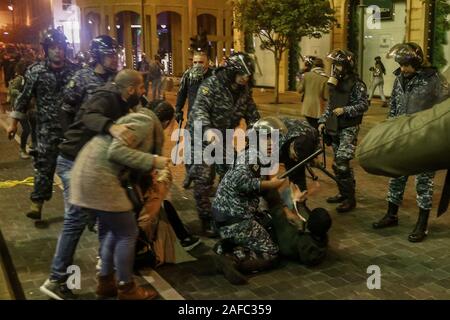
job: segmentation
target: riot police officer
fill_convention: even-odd
[[[235,163],[226,173],[219,185],[216,196],[213,202],[213,217],[222,241],[215,249],[216,253],[224,255],[222,259],[227,258],[232,260],[236,269],[244,273],[255,272],[265,270],[274,266],[278,257],[278,247],[266,228],[271,224],[264,218],[259,209],[260,196],[267,191],[276,190],[286,181],[277,177],[270,178],[262,175],[261,167],[265,166],[262,156],[266,155],[271,156],[277,141],[272,141],[274,131],[285,131],[285,128],[281,122],[274,119],[265,119],[256,122],[251,131],[255,132],[257,141],[256,145],[251,143],[242,151],[238,155]],[[223,267],[224,274],[230,282],[239,284],[241,279],[230,271],[226,272]],[[222,246],[225,241],[228,246]]]
[[[197,51],[193,55],[193,66],[187,70],[186,70],[181,79],[180,86],[178,91],[175,109],[176,109],[176,118],[178,123],[183,122],[183,109],[187,98],[188,101],[187,117],[189,120],[189,115],[196,98],[198,89],[203,80],[209,78],[213,73],[213,69],[208,66],[208,57],[205,52]],[[186,164],[186,176],[182,186],[185,188],[189,188],[192,180],[189,174],[189,170],[190,166]],[[188,122],[185,127],[187,130],[188,126]]]
[[[75,116],[83,102],[87,101],[96,89],[113,79],[117,71],[118,63],[118,44],[114,39],[107,35],[102,35],[92,39],[89,51],[91,59],[89,67],[78,70],[72,77],[64,90],[61,117],[61,121],[64,133],[74,120]]]
[[[436,68],[432,67],[426,65],[423,52],[420,46],[415,43],[410,42],[395,45],[388,53],[388,58],[394,58],[400,67],[394,71],[396,78],[394,83],[390,101],[390,108],[389,117],[391,118],[406,114],[410,114],[431,108],[436,104],[445,99],[448,93],[448,88],[446,82],[442,81]],[[421,173],[415,176],[416,180],[417,204],[419,208],[419,215],[415,228],[408,237],[409,242],[420,242],[425,238],[428,232],[427,228],[429,215],[432,205],[433,183],[435,172],[430,171]],[[373,224],[373,228],[378,229],[398,225],[398,210],[403,198],[404,191],[408,176],[404,176],[391,179],[389,183],[389,189],[387,197],[388,204],[388,208],[387,212],[383,218]]]
[[[52,196],[53,180],[58,152],[58,146],[62,137],[62,131],[60,121],[60,108],[63,97],[63,89],[76,70],[76,66],[66,59],[67,40],[63,33],[52,28],[45,35],[41,43],[45,53],[45,60],[34,64],[29,67],[25,75],[25,85],[23,91],[18,97],[11,115],[12,123],[8,129],[8,135],[11,139],[17,131],[17,124],[19,120],[24,118],[29,104],[32,98],[36,99],[37,151],[34,164],[36,171],[33,191],[31,195],[31,210],[26,216],[36,221],[36,227],[45,227],[46,223],[41,220],[43,203],[50,200]]]
[[[337,49],[331,52],[327,57],[332,63],[332,72],[329,82],[329,101],[325,112],[319,120],[319,133],[326,129],[327,134],[331,135],[334,154],[334,160],[333,167],[338,183],[339,194],[333,197],[328,198],[326,202],[333,203],[340,203],[340,205],[336,208],[338,212],[347,212],[352,210],[356,207],[355,190],[355,183],[353,171],[350,165],[350,161],[354,158],[358,134],[364,113],[368,110],[368,103],[366,86],[356,73],[355,68],[355,60],[354,55],[350,51]]]
[[[248,54],[238,52],[230,56],[224,66],[217,69],[214,75],[203,81],[197,93],[196,99],[189,117],[189,130],[191,138],[197,136],[202,137],[206,131],[206,142],[192,140],[192,151],[197,150],[201,153],[191,159],[202,158],[202,163],[194,163],[189,171],[194,183],[194,194],[197,210],[202,223],[202,228],[205,233],[212,236],[214,233],[211,227],[211,203],[209,199],[212,187],[211,180],[212,166],[207,164],[203,158],[203,151],[214,139],[214,134],[211,129],[216,129],[221,132],[224,138],[226,129],[234,129],[238,126],[241,119],[245,119],[248,127],[252,126],[260,117],[252,97],[250,84],[254,69],[253,61]],[[217,172],[220,176],[226,173],[227,165],[216,165]],[[202,125],[196,129],[195,122]],[[202,131],[194,133],[197,129]],[[223,144],[223,150],[227,149]],[[214,143],[222,143],[218,141]]]

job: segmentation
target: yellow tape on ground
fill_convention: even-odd
[[[34,179],[33,177],[29,177],[21,181],[17,180],[14,180],[0,181],[0,188],[10,188],[14,187],[18,185],[22,185],[33,186],[34,184]]]

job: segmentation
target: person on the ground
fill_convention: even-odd
[[[181,79],[176,102],[176,119],[178,123],[182,122],[184,117],[184,106],[187,98],[188,101],[186,120],[188,119],[197,95],[197,92],[203,80],[208,78],[213,75],[213,70],[208,65],[208,58],[206,52],[195,51],[193,55],[193,66],[187,70],[186,70]],[[190,165],[185,163],[186,173],[183,183],[183,188],[189,188],[192,181],[192,179],[189,174]],[[188,121],[185,126],[186,131],[189,127]]]
[[[142,186],[142,192],[144,193],[145,203],[142,211],[140,212],[138,220],[139,230],[143,233],[143,237],[150,245],[154,256],[153,267],[159,266],[165,263],[179,263],[192,260],[194,259],[185,251],[191,250],[201,243],[200,239],[190,234],[184,225],[172,203],[166,199],[172,182],[172,175],[169,169],[165,169],[156,171],[149,177],[144,180],[148,187]],[[141,248],[136,248],[137,254],[139,258],[146,254],[147,247],[142,244]],[[138,245],[145,242],[138,240]],[[144,251],[141,255],[139,250]]]
[[[198,90],[196,99],[189,116],[189,131],[191,138],[191,157],[192,161],[200,156],[202,163],[194,163],[190,169],[190,175],[194,181],[194,195],[197,211],[202,224],[202,231],[209,236],[215,235],[211,222],[211,203],[209,198],[214,182],[212,178],[213,166],[206,163],[203,157],[203,150],[214,141],[215,134],[211,129],[219,129],[224,139],[226,135],[226,129],[235,129],[239,124],[241,119],[245,119],[247,127],[251,127],[260,117],[252,97],[251,86],[252,76],[255,70],[253,62],[248,54],[239,52],[231,55],[227,61],[226,66],[217,68],[214,75],[203,81]],[[217,140],[213,142],[223,148],[224,163],[215,166],[217,172],[220,176],[224,175],[227,169],[226,160],[235,155],[227,155],[224,141]],[[199,132],[195,133],[198,129],[202,129],[201,138],[205,132],[207,141],[194,141],[193,137],[198,136]],[[195,122],[202,125],[195,130]],[[196,150],[202,154],[193,154]]]
[[[34,64],[29,67],[25,75],[25,85],[14,106],[14,110],[10,115],[12,122],[7,131],[11,140],[16,133],[19,120],[25,119],[31,101],[34,97],[36,101],[37,151],[34,164],[35,168],[34,190],[31,194],[31,210],[26,214],[28,218],[35,220],[35,226],[40,228],[47,227],[47,223],[42,220],[42,210],[44,202],[51,200],[53,189],[53,181],[58,153],[58,146],[62,138],[62,130],[60,120],[60,108],[63,97],[63,89],[76,71],[76,66],[66,59],[67,40],[63,33],[57,30],[51,29],[45,35],[41,43],[45,53],[45,60]]]
[[[384,75],[386,74],[386,70],[384,65],[381,60],[381,56],[377,56],[376,58],[375,56],[375,64],[373,67],[369,68],[369,72],[370,70],[372,74],[372,79],[370,92],[369,97],[369,103],[372,99],[372,97],[377,87],[379,90],[380,96],[383,102],[382,108],[383,107],[387,107],[386,96],[385,98],[384,91]]]
[[[448,88],[441,78],[436,68],[427,65],[422,49],[418,44],[412,42],[396,44],[388,53],[388,58],[394,58],[399,65],[398,69],[394,71],[396,78],[393,87],[390,104],[389,118],[394,118],[406,114],[411,114],[431,108],[436,104],[447,98],[448,94]],[[428,232],[428,220],[430,211],[432,207],[432,198],[434,185],[433,180],[435,175],[435,171],[426,171],[416,175],[417,204],[419,208],[419,212],[418,219],[413,231],[409,234],[408,239],[411,242],[421,242],[426,236]],[[398,225],[398,211],[402,201],[408,176],[402,176],[390,180],[388,194],[387,193],[388,208],[387,213],[378,221],[373,224],[373,228],[379,229]]]
[[[324,64],[321,58],[312,57],[311,66],[311,70],[304,73],[300,80],[298,87],[298,91],[301,95],[302,109],[302,114],[313,128],[317,129],[320,116],[324,113],[326,101],[328,100],[328,88],[327,84],[328,76],[324,70]]]
[[[325,259],[328,249],[328,232],[332,223],[331,218],[327,210],[323,208],[317,208],[310,210],[306,204],[307,196],[307,191],[302,192],[298,186],[291,184],[290,187],[281,192],[281,196],[277,191],[270,191],[265,198],[267,200],[269,212],[271,217],[271,228],[273,236],[279,248],[279,252],[281,256],[308,266],[314,266],[319,264]]]
[[[155,298],[157,294],[155,290],[137,287],[133,279],[133,270],[136,240],[138,235],[138,227],[133,205],[123,185],[126,175],[133,171],[149,174],[154,169],[164,169],[169,163],[170,159],[160,156],[164,134],[162,123],[153,112],[145,108],[139,108],[136,112],[130,113],[116,121],[117,125],[126,125],[133,128],[135,139],[132,144],[127,145],[121,140],[106,134],[99,134],[89,141],[80,152],[74,164],[70,185],[70,203],[83,208],[98,219],[98,226],[100,243],[101,267],[98,277],[97,296],[104,298],[117,296],[118,300],[147,300]],[[145,91],[143,77],[139,74],[139,85],[135,94],[141,96]]]
[[[356,207],[355,188],[355,179],[353,171],[350,165],[350,161],[354,158],[357,142],[357,138],[364,113],[368,110],[368,103],[366,86],[355,71],[355,59],[353,53],[347,50],[335,49],[328,56],[332,63],[332,72],[329,82],[329,94],[330,96],[326,110],[319,120],[319,125],[318,130],[321,134],[326,128],[326,133],[331,136],[334,157],[333,170],[336,176],[339,193],[335,196],[328,198],[326,202],[333,203],[340,203],[336,210],[341,213],[352,211]]]

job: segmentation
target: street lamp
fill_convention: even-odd
[[[13,5],[12,0],[10,0],[8,7],[8,10],[10,10],[12,15],[12,29],[14,29],[15,22],[14,21],[14,9]]]

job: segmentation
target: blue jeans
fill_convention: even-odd
[[[87,224],[87,213],[77,206],[72,205],[69,203],[70,189],[70,173],[73,166],[74,162],[58,155],[56,168],[56,172],[62,181],[63,185],[64,211],[64,222],[62,231],[59,237],[54,257],[52,262],[50,279],[59,281],[64,280],[67,276],[67,268],[72,265],[73,259],[77,245]]]
[[[88,209],[91,213],[95,214],[98,219],[98,227],[99,231],[101,264],[100,276],[104,276],[109,275],[116,271],[116,277],[118,282],[128,283],[133,281],[133,269],[135,254],[135,247],[138,234],[138,227],[134,212],[107,212],[98,210]]]
[[[152,98],[153,100],[157,99],[161,99],[161,93],[162,79],[161,77],[152,80]]]

